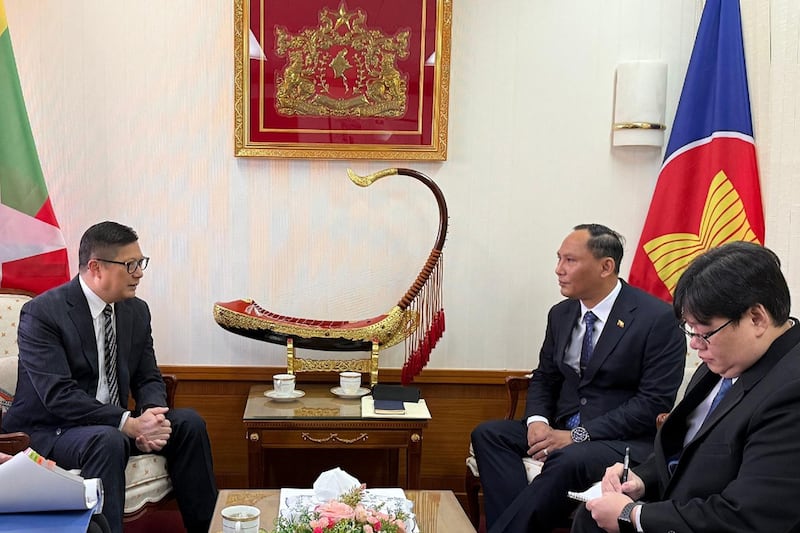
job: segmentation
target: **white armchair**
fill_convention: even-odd
[[[157,507],[159,503],[171,496],[172,486],[166,467],[166,459],[151,453],[131,457],[126,468],[126,495],[124,507],[125,521],[132,521],[144,514],[150,507]],[[23,304],[34,296],[29,292],[10,289],[0,289],[0,421],[13,400],[17,383],[18,361],[17,330],[20,313]],[[27,434],[19,433],[0,434],[0,451],[11,454],[24,450],[31,443]],[[176,376],[163,376],[167,389],[168,406],[172,406],[177,382]]]

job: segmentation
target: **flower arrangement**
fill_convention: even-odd
[[[368,503],[365,499],[365,485],[362,484],[345,493],[336,500],[332,500],[312,507],[302,504],[293,509],[287,516],[279,515],[275,523],[276,528],[271,533],[408,533],[406,523],[410,515],[400,507],[392,509],[384,502]]]

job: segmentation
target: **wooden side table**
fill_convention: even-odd
[[[388,485],[409,489],[420,488],[420,476],[423,430],[427,425],[427,420],[361,418],[361,399],[341,399],[332,394],[329,386],[315,384],[297,386],[306,393],[304,397],[288,402],[277,402],[266,397],[264,393],[272,388],[268,385],[255,385],[251,387],[243,418],[248,442],[248,467],[250,488],[264,488],[268,485],[266,475],[271,453],[280,450],[295,450],[307,452],[331,450],[387,450],[394,451],[389,467],[399,472],[399,459],[401,454],[405,464],[405,479],[392,479]]]

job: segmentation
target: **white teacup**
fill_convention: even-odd
[[[292,374],[277,374],[273,376],[273,387],[277,395],[286,397],[291,396],[295,389],[296,377]]]
[[[350,371],[340,372],[340,386],[344,393],[350,395],[357,393],[357,392],[361,386],[361,373]]]
[[[254,506],[242,505],[235,505],[224,508],[221,512],[223,520],[223,533],[258,533],[260,524],[260,509]]]

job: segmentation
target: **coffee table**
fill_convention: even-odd
[[[287,483],[298,483],[294,479],[268,475],[275,453],[290,450],[294,455],[291,460],[296,469],[302,468],[302,454],[329,454],[333,452],[364,454],[370,451],[389,452],[389,465],[385,468],[394,475],[383,481],[363,479],[373,486],[396,486],[406,489],[419,489],[423,432],[429,420],[362,418],[360,399],[340,399],[330,392],[330,385],[304,384],[298,386],[305,393],[303,397],[287,402],[277,402],[264,397],[272,388],[270,383],[251,386],[243,417],[248,443],[248,474],[250,488],[277,488]],[[404,463],[398,463],[400,455]],[[401,469],[404,475],[398,475]]]
[[[474,529],[452,491],[428,490],[405,490],[406,497],[414,503],[414,510],[420,530],[423,533],[443,533],[447,532],[476,533]],[[222,533],[221,509],[231,505],[252,505],[261,509],[261,516],[260,527],[266,532],[272,531],[279,504],[280,489],[244,489],[242,490],[220,490],[218,496],[209,533]]]

